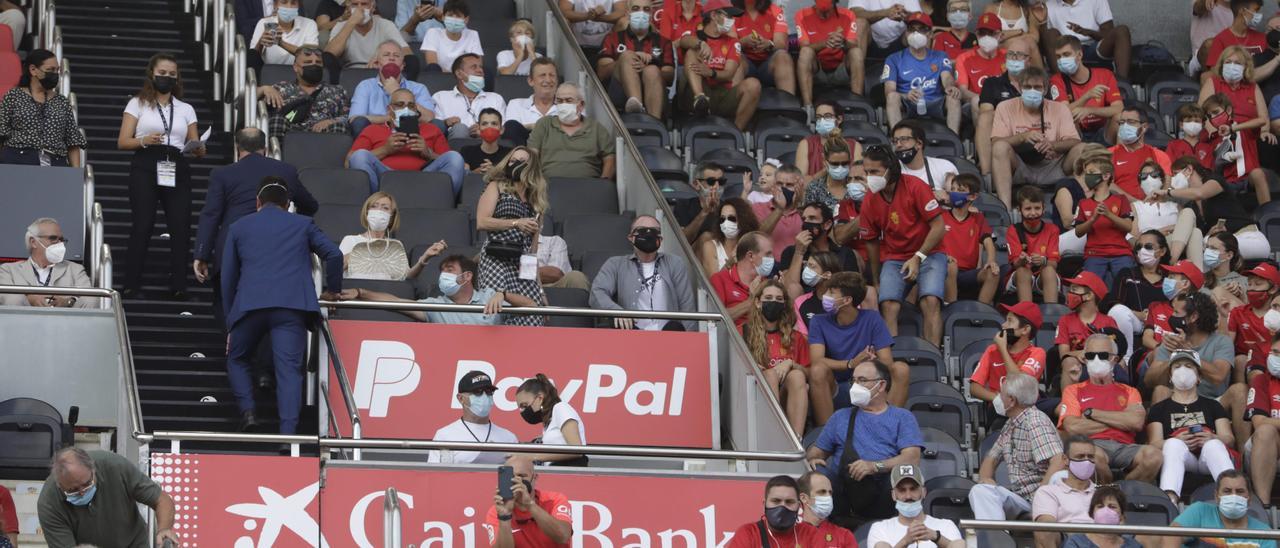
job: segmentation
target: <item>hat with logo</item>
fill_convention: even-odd
[[[703,6],[703,12],[709,14],[715,11],[723,10],[729,15],[735,17],[742,14],[743,10],[734,6],[733,5],[730,0],[707,0]]]
[[[1201,365],[1201,361],[1200,356],[1197,351],[1188,349],[1180,349],[1172,352],[1170,356],[1169,363],[1171,367],[1176,363],[1181,362],[1188,362],[1199,369]]]
[[[1256,276],[1270,282],[1273,286],[1280,287],[1280,271],[1273,265],[1265,262],[1246,272],[1247,275]]]
[[[1035,303],[1028,301],[1023,301],[1010,306],[1001,304],[999,308],[1002,312],[1015,314],[1030,323],[1035,330],[1039,330],[1043,322],[1042,312]]]
[[[931,18],[923,12],[911,12],[904,22],[908,25],[914,23],[918,23],[928,27],[934,27]]]
[[[891,486],[896,487],[899,483],[905,479],[913,479],[920,486],[924,486],[924,480],[919,466],[912,464],[900,464],[892,469],[890,478],[891,482]]]
[[[1203,271],[1189,260],[1183,260],[1171,266],[1163,264],[1161,268],[1167,272],[1180,274],[1188,278],[1193,287],[1197,290],[1203,286],[1204,280]]]
[[[976,27],[977,30],[1000,31],[1002,28],[1001,22],[995,13],[984,13],[978,20]]]
[[[458,393],[470,393],[482,390],[495,390],[492,380],[488,374],[480,371],[471,371],[464,375],[459,381],[458,388]]]
[[[1085,287],[1091,290],[1098,300],[1105,298],[1107,291],[1107,287],[1100,277],[1093,273],[1086,271],[1082,271],[1077,277],[1073,278],[1065,279],[1064,282],[1071,285],[1076,285]]]

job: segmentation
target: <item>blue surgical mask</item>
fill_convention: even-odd
[[[1224,63],[1222,67],[1222,76],[1226,81],[1234,83],[1243,79],[1245,69],[1244,65],[1237,63]]]
[[[478,93],[482,91],[485,83],[485,79],[484,76],[468,75],[465,83],[464,84],[466,88],[474,93]]]
[[[814,270],[807,266],[804,266],[802,273],[802,282],[807,286],[811,287],[816,285],[820,280],[820,275]]]
[[[1121,142],[1125,144],[1131,144],[1137,141],[1139,137],[1139,130],[1137,126],[1130,124],[1120,124],[1118,130],[1118,137]]]
[[[1225,495],[1219,498],[1218,506],[1222,516],[1233,520],[1242,518],[1247,514],[1248,508],[1248,499],[1238,495]]]
[[[86,506],[91,503],[96,493],[97,486],[96,482],[82,494],[74,495],[65,495],[67,502],[72,505],[81,507]]]
[[[1178,292],[1177,285],[1177,280],[1167,277],[1162,282],[1162,291],[1166,298],[1170,300],[1174,299]]]
[[[969,194],[965,192],[949,192],[949,199],[950,205],[954,208],[962,208],[967,203]]]
[[[1029,108],[1039,108],[1043,101],[1043,91],[1028,89],[1022,91],[1021,98],[1024,105]]]
[[[298,8],[279,7],[277,10],[277,15],[280,22],[289,23],[295,20],[299,12]]]
[[[771,256],[765,256],[762,261],[761,264],[756,267],[757,274],[761,276],[767,276],[771,274],[775,265],[775,259]]]
[[[1064,74],[1071,75],[1075,73],[1078,69],[1078,63],[1074,57],[1066,57],[1057,59],[1057,66],[1060,72]]]
[[[493,397],[488,394],[473,394],[469,396],[468,407],[472,414],[481,417],[489,417],[493,403]]]
[[[919,516],[923,510],[923,506],[920,500],[907,502],[899,501],[895,505],[899,514],[903,517],[910,519]]]
[[[450,297],[458,293],[461,288],[461,286],[458,281],[458,275],[453,273],[445,272],[441,272],[438,281],[438,287],[443,295]]]
[[[641,32],[647,31],[650,25],[650,14],[642,11],[638,11],[634,12],[631,12],[629,16],[630,26],[633,31]]]
[[[452,16],[446,16],[444,19],[444,25],[447,32],[452,33],[461,33],[466,27],[466,22],[463,18]]]
[[[1262,22],[1263,18],[1261,12],[1255,12],[1251,17],[1249,25],[1252,27],[1256,27]]]
[[[1203,263],[1207,271],[1217,267],[1221,262],[1220,252],[1214,249],[1205,249],[1203,253]]]
[[[412,116],[416,114],[416,112],[414,109],[407,108],[403,108],[393,112],[397,120],[397,124],[400,118],[408,116]]]
[[[818,134],[822,136],[825,136],[831,133],[835,128],[835,119],[831,118],[819,118],[815,123],[815,129]]]
[[[828,165],[828,174],[832,180],[843,181],[848,178],[850,169],[849,166],[836,166]]]
[[[1020,60],[1008,59],[1005,66],[1008,73],[1012,76],[1016,76],[1020,74],[1025,70],[1026,64],[1026,60]]]
[[[866,188],[864,185],[854,182],[850,182],[846,184],[846,197],[856,201],[862,201],[866,193]]]

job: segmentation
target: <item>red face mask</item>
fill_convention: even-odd
[[[1079,308],[1084,301],[1082,296],[1078,294],[1068,292],[1066,296],[1066,303],[1069,308],[1075,310]]]
[[[1030,218],[1024,217],[1023,222],[1026,227],[1033,230],[1038,230],[1041,226],[1042,220],[1040,217]]]
[[[488,127],[480,130],[479,135],[484,142],[492,143],[498,140],[501,134],[500,128]]]
[[[1221,127],[1229,124],[1229,117],[1228,112],[1224,111],[1217,115],[1210,118],[1210,124],[1215,128]]]
[[[1271,296],[1268,291],[1258,291],[1250,290],[1246,292],[1248,301],[1251,307],[1256,308],[1263,308],[1269,301]]]

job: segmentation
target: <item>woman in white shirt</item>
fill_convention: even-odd
[[[319,47],[318,28],[314,20],[299,15],[299,0],[275,0],[276,13],[258,21],[250,42],[251,48],[248,54],[249,66],[259,71],[262,63],[292,65],[298,48],[308,45]]]
[[[535,50],[536,37],[533,25],[527,20],[522,19],[514,22],[510,27],[508,33],[512,45],[512,49],[499,52],[497,59],[498,70],[500,74],[509,75],[520,75],[525,76],[529,75],[532,61],[540,56]]]
[[[544,430],[539,442],[545,445],[586,445],[585,427],[577,411],[568,403],[561,400],[553,383],[545,375],[538,373],[536,377],[525,381],[519,388],[516,394],[516,402],[522,418],[530,424],[541,424]],[[533,460],[559,466],[587,466],[588,459],[585,455],[552,453],[554,454],[533,454],[528,456]]]
[[[153,55],[148,64],[142,89],[127,103],[118,136],[118,149],[135,151],[131,164],[129,198],[132,224],[127,253],[127,266],[124,296],[135,297],[141,288],[142,270],[155,223],[157,200],[164,208],[168,232],[170,236],[170,291],[172,298],[186,300],[187,273],[190,263],[190,219],[192,212],[192,194],[189,165],[183,151],[186,144],[199,140],[196,114],[191,105],[180,100],[182,93],[181,77],[176,59],[167,53]],[[201,158],[206,150],[201,144],[189,152]]]
[[[391,279],[400,280],[417,278],[428,260],[444,251],[448,245],[442,240],[433,244],[411,267],[397,265],[395,275],[387,275],[388,270],[377,260],[385,258],[377,254],[390,254],[400,242],[392,237],[398,230],[400,221],[395,198],[388,193],[379,191],[369,196],[364,203],[360,224],[366,229],[363,233],[344,236],[339,245],[344,257],[344,277],[364,279]],[[368,251],[356,255],[353,262],[353,252],[359,244],[366,244]],[[397,249],[395,259],[400,263],[406,263],[408,258]]]
[[[484,56],[479,35],[476,31],[468,28],[470,10],[466,0],[449,0],[442,9],[444,28],[435,28],[428,30],[421,47],[426,63],[425,72],[451,72],[455,59],[467,53]]]
[[[616,23],[628,14],[626,0],[559,0],[559,7],[565,18],[570,22],[574,34],[581,46],[598,49],[607,35],[615,30]]]
[[[1166,192],[1156,192],[1171,189],[1172,180],[1164,175],[1161,168],[1152,160],[1147,160],[1140,169],[1139,180],[1141,187],[1147,198],[1143,200],[1131,202],[1134,218],[1131,238],[1136,238],[1143,233],[1153,229],[1159,231],[1169,240],[1170,265],[1182,259],[1185,250],[1186,257],[1198,266],[1202,266],[1203,244],[1203,234],[1196,224],[1196,214],[1191,208],[1183,207]],[[1187,182],[1185,176],[1179,179],[1181,187],[1185,189]]]

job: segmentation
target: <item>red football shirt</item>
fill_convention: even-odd
[[[1098,333],[1104,328],[1118,328],[1114,319],[1103,313],[1099,312],[1092,324],[1085,324],[1077,313],[1073,312],[1060,318],[1057,328],[1054,344],[1067,344],[1069,351],[1083,350],[1084,341],[1092,334]]]
[[[964,39],[957,38],[955,34],[950,31],[943,31],[935,34],[932,43],[932,49],[944,52],[948,57],[954,61],[958,61],[958,57],[974,49],[976,45],[977,38],[975,34],[966,31]]]
[[[1249,388],[1244,419],[1249,420],[1255,416],[1263,416],[1280,419],[1280,380],[1268,373],[1253,376],[1249,381]]]
[[[1236,36],[1230,28],[1225,28],[1211,40],[1205,68],[1209,69],[1215,66],[1224,50],[1229,47],[1238,45],[1243,47],[1251,56],[1263,53],[1268,49],[1265,34],[1251,29],[1246,30],[1246,35],[1242,37]]]
[[[1152,159],[1159,165],[1163,173],[1170,173],[1171,169],[1170,157],[1164,152],[1150,145],[1145,144],[1132,151],[1122,145],[1117,144],[1109,149],[1113,154],[1114,184],[1137,199],[1145,199],[1145,194],[1141,189],[1139,175],[1142,166],[1147,160]]]
[[[1052,100],[1073,103],[1096,86],[1103,85],[1108,89],[1101,98],[1091,99],[1084,104],[1088,107],[1105,107],[1115,103],[1123,102],[1114,73],[1104,68],[1089,68],[1090,74],[1088,81],[1082,84],[1071,82],[1070,88],[1065,87],[1062,73],[1056,73],[1051,77],[1049,95]],[[1094,131],[1107,123],[1107,119],[1096,115],[1090,115],[1081,119],[1077,124],[1081,129],[1087,131]]]
[[[1180,138],[1170,141],[1165,150],[1167,157],[1172,161],[1187,155],[1191,155],[1195,157],[1205,169],[1213,169],[1213,146],[1208,143],[1206,134],[1202,131],[1200,138],[1194,146],[1184,139]]]
[[[372,150],[382,146],[390,137],[393,129],[387,124],[371,124],[363,130],[353,143],[351,150]],[[393,170],[414,171],[419,171],[429,163],[426,158],[410,150],[406,147],[381,159],[382,163]],[[419,123],[419,131],[428,147],[437,154],[442,154],[450,150],[447,140],[435,125],[428,123]]]
[[[711,276],[710,281],[713,287],[726,309],[731,308],[751,298],[750,287],[742,282],[735,263],[731,263]],[[748,315],[744,314],[734,322],[739,328],[745,323]]]
[[[1007,230],[1006,240],[1010,251],[1008,255],[1009,264],[1013,265],[1021,254],[1044,256],[1049,261],[1055,262],[1060,260],[1059,239],[1060,231],[1056,224],[1042,222],[1039,232],[1026,231],[1027,241],[1024,248],[1016,226],[1010,226]]]
[[[1148,306],[1147,317],[1143,327],[1152,329],[1154,340],[1159,344],[1162,340],[1164,334],[1173,331],[1169,319],[1175,315],[1171,302],[1166,301],[1157,301],[1152,303]]]
[[[863,199],[860,233],[861,239],[868,241],[881,240],[880,261],[895,260],[906,261],[919,250],[930,230],[930,222],[942,213],[930,187],[923,181],[913,176],[902,174],[891,202],[887,202],[882,193],[870,193]]]
[[[513,512],[511,524],[515,546],[537,548],[568,547],[570,543],[557,544],[551,541],[533,521],[531,514],[515,508]],[[561,493],[534,489],[535,503],[554,518],[561,521],[572,523],[572,516],[569,504],[565,495]],[[484,525],[491,545],[496,542],[499,525],[495,508],[491,507],[487,515]]]
[[[616,59],[623,52],[632,51],[650,54],[654,60],[654,64],[660,67],[670,66],[674,65],[672,45],[655,32],[647,32],[643,38],[638,37],[628,29],[607,35],[603,41],[599,55],[600,58]]]
[[[999,351],[994,344],[988,347],[982,356],[974,372],[969,380],[984,386],[992,391],[999,391],[1007,375],[1007,369]],[[1046,360],[1046,351],[1031,344],[1024,351],[1010,355],[1018,366],[1019,370],[1039,380],[1044,372]]]
[[[1234,307],[1229,313],[1228,330],[1235,334],[1234,345],[1236,355],[1248,355],[1252,350],[1252,358],[1248,364],[1265,363],[1266,357],[1270,353],[1271,332],[1266,328],[1262,317],[1256,315],[1248,304]]]
[[[764,13],[758,13],[755,19],[745,12],[734,19],[736,35],[741,39],[753,35],[766,41],[772,41],[775,34],[779,33],[786,36],[788,29],[784,13],[778,4],[772,4]],[[756,63],[763,61],[771,55],[771,51],[759,50],[752,50],[744,48],[744,53],[747,58]]]
[[[1004,66],[1006,59],[1006,50],[998,49],[993,57],[989,59],[981,55],[980,50],[975,48],[959,54],[955,64],[957,80],[957,84],[975,93],[980,93],[985,79],[992,77],[998,77],[1004,73]]]
[[[18,535],[19,531],[19,523],[17,517],[15,504],[7,488],[0,488],[0,527],[0,533],[5,533]]]
[[[816,8],[806,8],[799,11],[795,16],[797,24],[798,39],[801,46],[817,43],[824,43],[832,32],[842,32],[846,42],[854,42],[857,38],[857,20],[853,12],[845,8],[835,7],[835,12],[824,18],[817,12]],[[824,47],[818,52],[817,56],[824,71],[834,71],[845,59],[845,50]]]
[[[1085,409],[1095,409],[1105,411],[1122,411],[1134,403],[1141,404],[1141,397],[1137,390],[1130,386],[1116,382],[1100,385],[1086,381],[1071,385],[1063,389],[1058,425],[1061,429],[1067,417],[1082,416]],[[1109,427],[1088,437],[1095,440],[1111,440],[1125,444],[1134,444],[1136,433]]]
[[[992,230],[982,213],[969,212],[968,216],[962,221],[956,218],[953,212],[948,212],[943,214],[945,233],[939,246],[939,250],[954,258],[960,271],[972,270],[978,267],[980,256],[981,243],[986,239],[991,237]]]
[[[834,524],[824,519],[817,527],[819,543],[811,545],[820,548],[858,548],[857,542],[853,533],[847,529]]]
[[[781,332],[766,333],[766,338],[768,345],[768,353],[771,361],[765,369],[771,369],[779,363],[789,359],[802,366],[806,367],[810,365],[809,345],[804,334],[793,330],[791,347],[789,351],[783,349]]]
[[[1104,216],[1096,221],[1088,232],[1084,253],[1085,257],[1116,257],[1133,254],[1126,238],[1126,232],[1120,229],[1108,218]],[[1131,217],[1132,213],[1128,200],[1118,194],[1111,194],[1104,202],[1113,215],[1123,218]],[[1075,220],[1077,224],[1085,222],[1096,214],[1098,203],[1095,199],[1088,197],[1080,201],[1078,214]]]
[[[819,534],[818,529],[804,522],[797,523],[791,530],[784,533],[774,533],[766,527],[766,535],[768,539],[768,546],[763,546],[759,529],[759,521],[754,521],[744,524],[737,528],[726,548],[781,548],[814,547],[819,546]]]
[[[652,25],[662,37],[671,42],[677,41],[687,35],[696,34],[702,27],[702,7],[700,2],[695,2],[692,18],[684,19],[683,14],[683,7],[681,2],[677,0],[666,0],[660,9],[653,12]]]
[[[706,42],[711,50],[711,57],[706,61],[706,65],[710,68],[717,71],[723,71],[730,61],[736,62],[740,60],[740,45],[737,39],[726,34],[715,37],[707,37]],[[702,81],[708,86],[728,88],[732,86],[732,82],[707,78]]]

